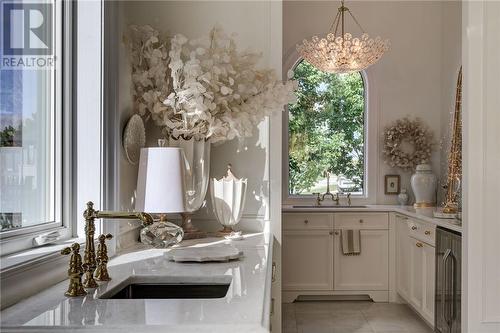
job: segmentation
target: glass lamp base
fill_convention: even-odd
[[[182,241],[184,235],[184,231],[178,226],[170,222],[164,221],[157,221],[152,224],[143,228],[140,233],[140,239],[143,244],[150,245],[156,248],[165,248],[176,244]]]

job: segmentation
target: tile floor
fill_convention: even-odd
[[[300,302],[283,304],[283,333],[394,333],[432,333],[432,329],[415,313],[406,304],[382,303],[378,303],[359,301],[333,301],[329,302]]]

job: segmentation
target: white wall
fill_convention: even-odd
[[[272,10],[271,1],[203,1],[199,2],[189,1],[120,1],[122,32],[129,24],[149,24],[160,30],[173,34],[178,33],[194,38],[207,34],[215,24],[220,24],[227,33],[237,33],[236,40],[241,49],[249,48],[261,52],[263,56],[260,65],[264,67],[271,67],[281,71],[281,62],[277,63],[274,59],[281,59],[281,44],[273,41],[274,31],[281,30],[281,11]],[[252,138],[241,141],[236,140],[217,146],[212,146],[211,161],[211,177],[219,177],[224,176],[227,164],[231,163],[237,176],[248,178],[249,185],[245,210],[239,227],[248,230],[263,230],[264,220],[268,215],[269,187],[269,124],[265,122],[259,126]],[[122,44],[119,57],[121,71],[119,81],[121,98],[119,109],[122,115],[121,127],[132,113],[130,70],[127,51]],[[134,194],[137,169],[124,160],[122,152],[121,172],[120,209],[133,209],[132,200]],[[194,223],[207,230],[219,228],[214,218],[210,204],[210,198],[207,194],[207,205],[199,211]],[[160,134],[153,124],[147,124],[147,136],[148,145],[154,145]],[[125,238],[129,241],[136,237],[135,232]],[[128,232],[130,228],[122,226],[122,232]],[[271,18],[280,15],[276,21]]]
[[[460,54],[460,2],[420,1],[352,1],[347,4],[365,30],[373,36],[379,35],[391,40],[391,48],[378,63],[366,70],[372,80],[368,83],[376,88],[375,102],[378,112],[377,124],[379,143],[374,169],[377,176],[377,186],[376,197],[371,199],[371,203],[386,204],[396,204],[396,197],[384,195],[384,174],[402,174],[402,186],[410,190],[409,179],[412,173],[390,168],[384,163],[382,157],[383,129],[394,120],[407,116],[419,117],[433,130],[437,146],[432,158],[432,166],[439,176],[441,154],[439,145],[443,131],[442,123],[452,106],[450,98],[455,85],[452,81],[456,76]],[[283,57],[284,71],[288,70],[297,60],[296,44],[313,35],[321,34],[328,30],[340,3],[333,1],[285,1],[283,12]],[[349,29],[358,32],[354,26],[348,25]]]

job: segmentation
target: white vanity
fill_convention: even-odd
[[[415,211],[409,207],[385,206],[368,206],[364,208],[312,208],[300,209],[289,207],[283,208],[283,228],[282,281],[284,302],[291,302],[297,299],[327,299],[333,296],[340,298],[348,296],[358,298],[368,296],[376,302],[406,302],[423,318],[432,326],[434,325],[435,259],[436,226],[439,225],[459,232],[462,227],[444,220],[438,220]],[[360,230],[361,251],[360,255],[348,256],[343,254],[341,246],[341,230]]]

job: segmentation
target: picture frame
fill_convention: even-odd
[[[401,179],[400,175],[385,175],[384,189],[384,193],[387,195],[397,195],[400,193]]]

